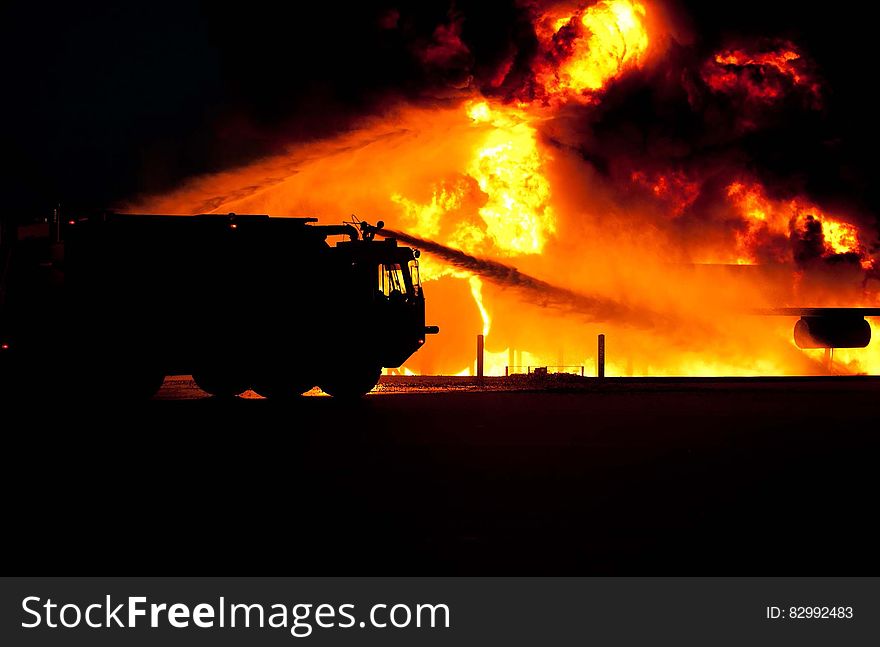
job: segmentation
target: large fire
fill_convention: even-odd
[[[430,203],[421,204],[395,192],[390,198],[404,208],[406,229],[424,237],[435,238],[441,234],[441,221],[467,202],[482,202],[478,209],[479,223],[459,220],[444,242],[469,252],[494,252],[506,255],[540,253],[546,241],[556,230],[555,219],[550,202],[550,186],[542,172],[543,160],[536,143],[536,132],[522,113],[500,106],[494,109],[485,101],[467,105],[465,110],[480,138],[462,176],[452,181],[433,186]]]
[[[795,46],[789,42],[774,43],[766,48],[736,48],[719,52],[703,66],[702,76],[713,91],[725,93],[742,93],[752,100],[771,103],[785,97],[787,85],[794,85],[806,89],[812,100],[818,102],[820,95],[820,86],[807,69],[803,58]]]
[[[820,247],[820,256],[855,255],[864,269],[870,269],[873,265],[873,260],[866,252],[859,238],[858,227],[825,214],[814,204],[800,196],[785,200],[772,200],[767,197],[761,184],[736,181],[727,186],[727,194],[745,223],[745,229],[737,233],[737,264],[752,264],[767,259],[759,254],[758,249],[764,241],[776,237],[787,239],[806,236],[814,232]],[[780,249],[772,260],[780,263],[793,262],[791,247]]]
[[[242,167],[194,180],[168,195],[144,198],[130,208],[177,213],[223,212],[313,215],[332,223],[352,212],[424,241],[421,273],[428,297],[428,316],[444,333],[410,359],[403,373],[465,374],[473,370],[473,337],[480,332],[486,337],[486,373],[500,375],[523,366],[584,366],[587,376],[594,371],[596,333],[607,333],[609,375],[716,375],[809,374],[824,371],[822,351],[801,351],[793,345],[791,318],[755,316],[755,309],[786,306],[877,306],[875,259],[876,231],[856,215],[825,208],[799,191],[770,191],[754,170],[738,159],[707,165],[685,164],[681,155],[668,157],[621,155],[606,169],[585,154],[582,142],[595,140],[584,125],[617,83],[661,58],[666,35],[654,1],[601,0],[532,10],[537,46],[527,76],[494,80],[485,97],[473,87],[427,105],[398,104],[348,132]],[[768,110],[787,93],[803,90],[817,98],[820,89],[801,52],[789,42],[769,46],[728,48],[701,62],[683,90],[696,111],[703,95],[727,98],[735,111],[745,100]],[[834,371],[853,373],[880,371],[880,341],[863,350],[837,351]]]
[[[576,9],[572,14],[549,12],[536,22],[536,32],[545,52],[543,59],[539,61],[539,68],[536,78],[542,97],[569,98],[573,96],[590,97],[605,86],[608,81],[640,65],[646,56],[650,42],[646,20],[646,5],[628,0],[602,0],[594,4]]]

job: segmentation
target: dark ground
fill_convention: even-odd
[[[880,380],[869,378],[700,381],[608,381],[607,385],[517,392],[428,392],[373,395],[348,405],[321,396],[284,404],[252,398],[226,402],[203,398],[187,381],[168,382],[157,400],[121,409],[100,400],[61,406],[51,402],[7,404],[3,422],[5,487],[4,528],[7,562],[22,573],[233,574],[458,574],[875,575],[879,573],[877,516]]]

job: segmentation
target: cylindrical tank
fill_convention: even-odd
[[[867,346],[871,339],[871,327],[864,318],[848,316],[844,317],[838,316],[804,316],[796,323],[794,329],[794,339],[797,346],[803,349],[828,348],[862,348]]]

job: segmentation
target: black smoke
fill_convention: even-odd
[[[71,3],[36,3],[13,0],[2,4],[0,48],[5,67],[2,142],[7,165],[3,213],[44,214],[57,202],[81,206],[108,207],[139,193],[168,190],[191,176],[238,165],[279,151],[295,142],[322,137],[352,127],[360,117],[380,111],[392,101],[424,102],[469,88],[502,91],[504,83],[516,85],[527,73],[537,45],[528,19],[538,3],[491,0],[365,0],[350,3],[206,2],[196,0]],[[874,106],[868,99],[873,77],[875,26],[855,7],[747,0],[730,3],[693,2],[667,2],[683,26],[670,52],[677,74],[635,77],[612,88],[599,110],[587,117],[593,140],[582,149],[601,171],[623,155],[652,156],[673,148],[686,165],[734,149],[778,192],[802,189],[831,209],[838,205],[869,214],[880,213],[877,152],[880,146]],[[767,37],[791,39],[814,61],[824,89],[822,110],[813,112],[790,104],[768,117],[767,127],[744,134],[723,128],[733,106],[689,103],[682,75],[718,48],[742,40]],[[659,140],[676,145],[658,150],[650,145]]]

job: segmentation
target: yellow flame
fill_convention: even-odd
[[[421,236],[431,238],[436,237],[440,231],[442,216],[449,212],[460,208],[462,204],[463,188],[459,184],[451,187],[443,185],[434,187],[431,202],[425,205],[417,203],[397,193],[390,196],[393,202],[403,207],[409,220],[415,223],[414,230]]]
[[[823,221],[823,233],[826,244],[836,253],[844,253],[857,251],[859,247],[858,230],[856,227],[848,223],[838,222],[831,220],[826,217]]]
[[[468,192],[478,188],[482,195],[478,209],[479,221],[465,218],[454,224],[443,242],[471,253],[484,252],[506,255],[541,253],[548,239],[556,230],[556,218],[550,203],[550,185],[543,173],[543,165],[548,157],[538,149],[537,132],[517,109],[504,106],[491,107],[487,101],[466,103],[465,112],[476,128],[485,129],[486,133],[475,148],[467,167],[462,171],[477,184],[472,188],[464,181],[435,185],[430,203],[420,203],[397,193],[391,194],[391,201],[403,207],[412,232],[425,237],[436,238],[442,230],[444,216],[462,209],[468,197]]]
[[[466,169],[467,174],[475,179],[479,187],[487,196],[486,204],[478,210],[485,225],[485,232],[497,249],[508,254],[532,254],[541,252],[548,238],[556,229],[555,217],[550,204],[550,186],[542,171],[544,160],[538,149],[535,129],[514,111],[498,108],[490,109],[487,103],[482,102],[470,107],[469,114],[477,123],[491,122],[491,128]],[[467,251],[474,246],[462,235],[457,242]]]
[[[471,293],[478,308],[483,322],[483,326],[482,333],[485,338],[489,335],[491,324],[491,318],[487,310],[484,305],[482,295],[482,280],[475,275],[471,275],[468,280],[470,285]]]
[[[741,264],[748,264],[756,262],[753,250],[754,243],[764,235],[771,234],[788,236],[794,228],[802,226],[804,217],[811,216],[821,224],[825,245],[828,252],[837,254],[846,253],[862,253],[863,249],[856,226],[838,219],[821,211],[816,205],[800,198],[783,201],[769,198],[760,184],[756,183],[747,184],[739,181],[730,184],[727,189],[727,194],[739,214],[746,221],[747,229],[743,232],[738,232],[736,237],[737,253],[736,263]],[[866,257],[861,263],[870,265],[870,259]]]
[[[644,4],[627,0],[604,0],[589,7],[583,12],[580,21],[584,34],[571,42],[572,55],[553,72],[542,80],[549,93],[595,91],[604,87],[608,81],[640,63],[648,50],[649,38],[646,23],[646,9]],[[553,25],[555,33],[572,22],[573,16],[569,20],[557,19]]]
[[[491,111],[487,101],[481,101],[480,102],[476,102],[468,106],[467,111],[468,116],[474,121],[479,122],[487,122],[491,120]]]
[[[503,255],[536,254],[541,252],[550,236],[556,231],[556,219],[550,204],[550,186],[542,171],[546,156],[539,150],[536,131],[520,111],[508,106],[491,106],[487,100],[465,103],[464,111],[474,127],[484,130],[463,173],[471,181],[442,182],[434,185],[430,202],[420,203],[395,192],[390,199],[404,209],[409,229],[418,235],[435,239],[467,252]],[[482,319],[482,334],[488,337],[491,327],[491,317],[483,299],[481,278],[431,259],[424,259],[421,269],[422,279],[427,281],[445,276],[468,279],[472,297]],[[492,359],[491,374],[502,374],[506,364],[500,354]],[[467,218],[465,205],[472,205],[480,219]],[[469,190],[480,194],[478,201],[468,194]]]

